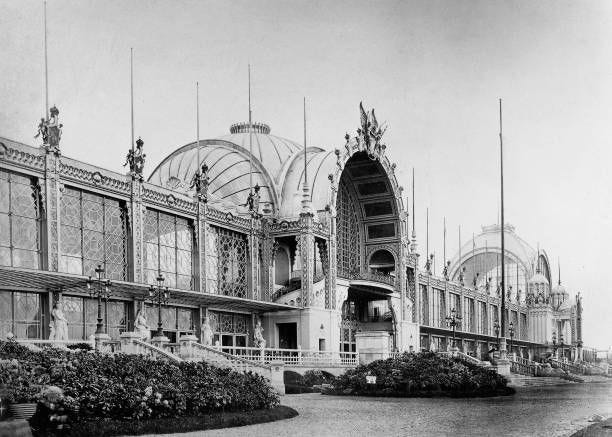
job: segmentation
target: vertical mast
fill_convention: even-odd
[[[446,232],[446,217],[444,217],[443,221],[444,225],[443,232],[443,263],[445,267],[446,265]]]
[[[476,279],[476,273],[477,268],[476,268],[475,249],[475,239],[474,234],[473,232],[472,241],[472,250],[473,270],[473,284]]]
[[[426,258],[429,259],[429,210],[427,207],[426,212]]]
[[[199,82],[196,82],[196,137],[197,141],[196,145],[197,153],[197,159],[196,174],[199,175],[200,173],[200,165],[201,167],[200,158],[200,125],[199,102]]]
[[[248,94],[249,116],[249,121],[248,119],[249,125],[249,191],[251,195],[253,186],[252,181],[253,178],[252,171],[253,164],[252,159],[252,120],[251,97],[251,83],[250,64],[248,64]]]
[[[44,8],[44,63],[45,85],[45,106],[44,111],[45,115],[45,119],[49,118],[49,113],[48,82],[48,65],[47,42],[47,5],[46,0],[44,0],[43,4]]]
[[[414,241],[416,238],[415,217],[415,175],[414,168],[413,166],[412,173],[412,237]]]
[[[306,150],[307,146],[306,127],[306,101],[304,96],[303,101],[303,113],[304,141],[304,186],[306,187],[308,186],[307,177],[307,154]]]
[[[501,239],[501,272],[502,276],[500,288],[502,296],[501,303],[502,307],[501,316],[501,329],[502,337],[505,337],[505,315],[506,305],[505,282],[505,232],[504,209],[504,190],[503,157],[502,114],[502,101],[500,97],[499,102],[499,120],[500,160],[500,201]]]
[[[462,257],[461,248],[462,250],[461,241],[461,227],[459,224],[458,231],[459,249],[459,263],[458,265],[460,270],[461,268],[462,261]]]
[[[133,79],[133,47],[130,50],[130,97],[131,119],[131,146],[133,152],[134,150],[134,144],[135,146],[134,139],[134,102]]]

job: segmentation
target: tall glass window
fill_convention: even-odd
[[[427,286],[423,284],[419,284],[421,295],[421,323],[424,325],[429,325],[429,298],[428,293]]]
[[[449,310],[455,309],[457,313],[457,315],[462,315],[462,310],[461,299],[460,295],[453,293],[449,293]]]
[[[475,308],[474,299],[466,297],[465,300],[465,308],[463,324],[463,331],[468,332],[474,332],[475,324],[474,317],[475,319]]]
[[[246,298],[248,289],[248,244],[246,235],[227,229],[211,226],[207,236],[207,249],[206,266],[207,288],[209,293]]]
[[[5,339],[8,333],[13,333],[17,339],[38,339],[42,338],[43,315],[41,309],[41,295],[37,293],[20,292],[0,291],[0,338]]]
[[[194,333],[195,330],[193,314],[194,310],[190,308],[185,308],[169,306],[162,306],[162,327],[165,335],[169,338],[172,343],[177,343],[181,335],[189,333]],[[157,329],[158,323],[158,305],[148,304],[145,305],[145,312],[147,319],[148,326],[150,327],[152,334]]]
[[[31,268],[36,269],[40,268],[40,196],[34,180],[30,177],[3,170],[0,170],[0,264],[9,266]]]
[[[193,288],[193,229],[188,220],[177,216],[153,210],[147,210],[145,217],[145,267],[147,282],[152,284],[156,283],[155,279],[160,270],[165,280],[165,286],[189,290]]]
[[[478,301],[479,310],[478,327],[477,332],[481,334],[488,335],[488,327],[487,306],[486,302]]]
[[[337,196],[337,272],[338,276],[345,278],[349,278],[359,269],[360,249],[359,251],[360,235],[360,230],[357,213],[355,207],[356,203],[353,199],[346,185],[344,179],[341,179]]]
[[[444,291],[436,288],[432,288],[432,321],[431,326],[438,327],[446,327],[446,313],[445,296]]]
[[[490,335],[494,336],[495,335],[495,331],[494,327],[496,320],[501,325],[501,321],[499,317],[498,306],[494,305],[491,305],[491,312],[489,320],[489,329]]]
[[[64,295],[61,299],[62,308],[68,322],[68,333],[69,339],[82,339],[87,340],[91,335],[95,333],[97,324],[97,299],[75,296],[68,296]],[[110,300],[101,302],[103,306],[102,310],[103,322],[107,332],[112,339],[118,339],[121,333],[127,331],[128,325],[128,310],[126,302]]]
[[[520,317],[520,338],[524,340],[528,340],[527,335],[528,330],[527,323],[527,314],[521,312]]]
[[[77,274],[93,276],[97,266],[102,265],[105,269],[105,276],[112,279],[121,280],[127,280],[127,237],[125,208],[120,201],[106,197],[71,188],[66,187],[62,195],[61,202],[60,261],[60,271]]]

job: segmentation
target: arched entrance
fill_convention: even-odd
[[[388,173],[378,159],[371,159],[366,152],[356,152],[346,163],[339,179],[336,201],[337,276],[349,281],[347,297],[342,307],[340,351],[355,351],[355,331],[387,331],[394,339],[395,331],[394,313],[390,306],[390,296],[398,296],[402,288],[397,276],[402,227],[400,217],[401,207],[398,203],[393,184]]]

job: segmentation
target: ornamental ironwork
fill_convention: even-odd
[[[360,247],[359,249],[360,235],[359,224],[353,201],[347,188],[343,180],[341,182],[337,198],[337,264],[338,276],[346,278],[350,278],[353,273],[359,269],[359,259]]]
[[[248,285],[247,276],[248,264],[248,244],[246,235],[227,229],[211,226],[208,236],[207,247],[209,249],[207,255],[207,279],[208,291],[212,293],[243,298],[247,298]]]

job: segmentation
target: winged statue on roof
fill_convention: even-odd
[[[357,131],[357,135],[356,140],[358,149],[366,152],[371,159],[378,159],[384,151],[386,147],[381,141],[386,129],[386,125],[381,125],[377,120],[374,109],[368,112],[364,109],[362,101],[360,103],[360,127]]]

